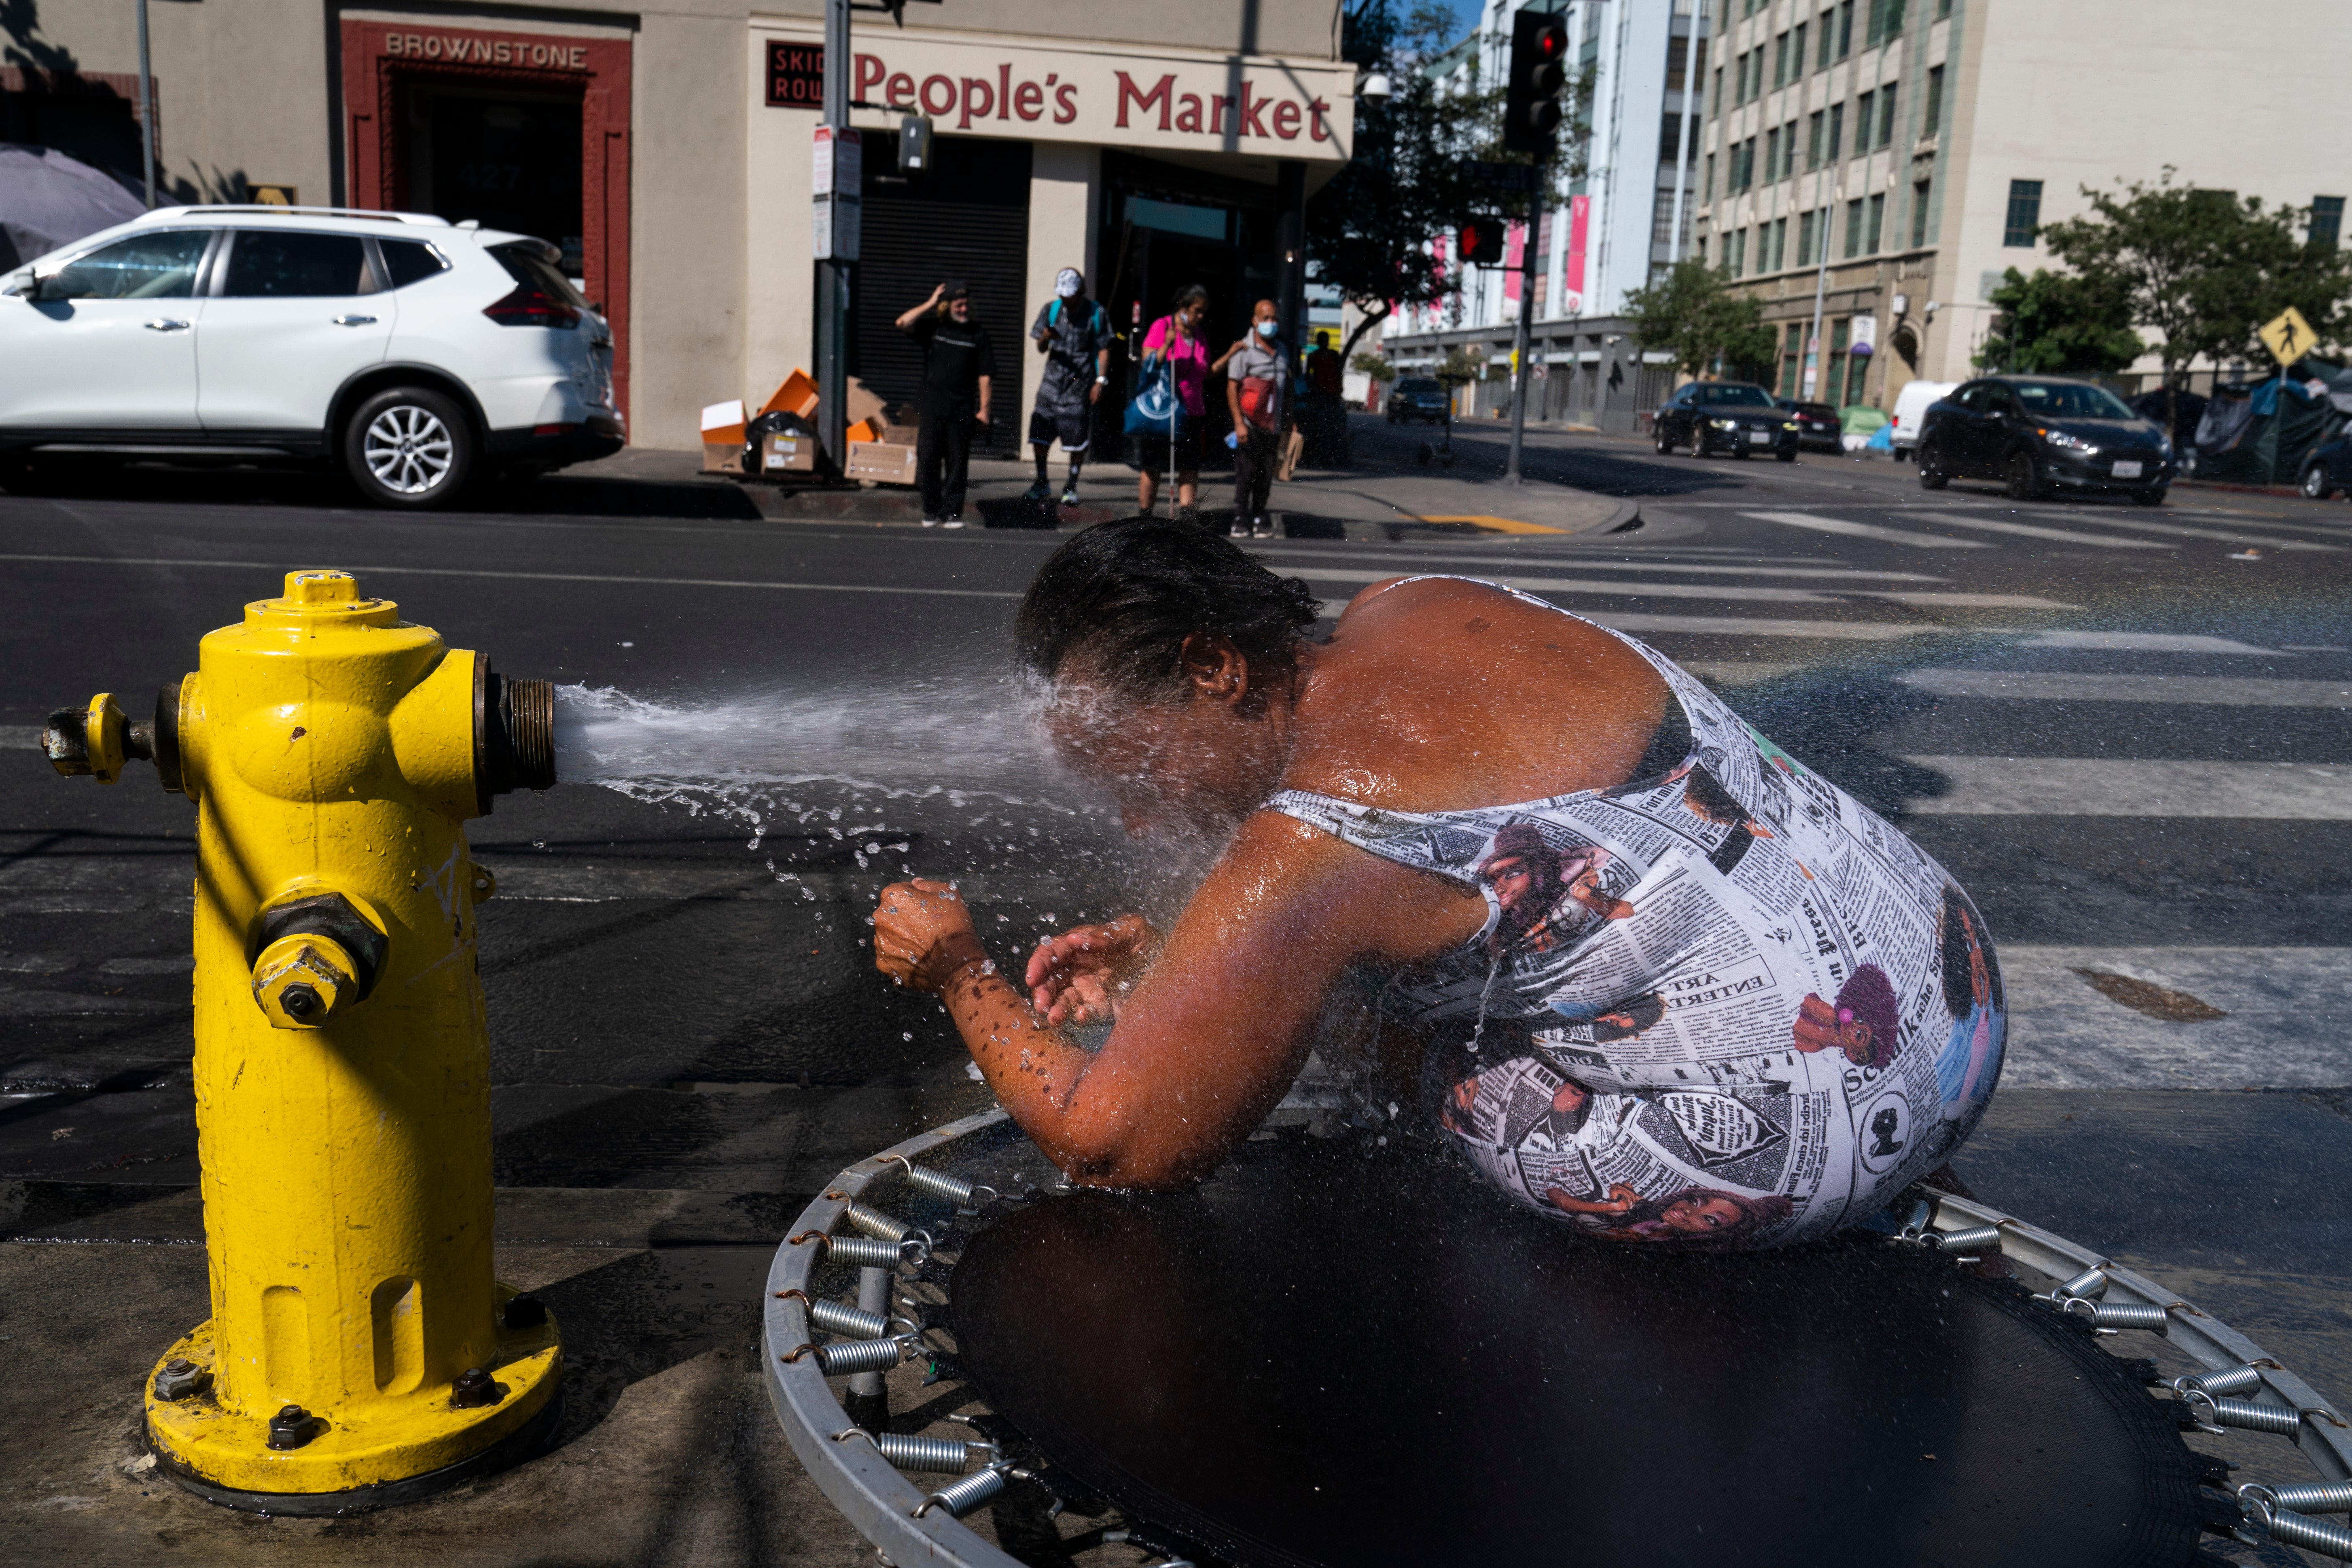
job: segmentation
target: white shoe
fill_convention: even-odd
[[[959,517],[944,520],[940,526],[949,530],[961,529],[966,526],[965,521]]]
[[[935,517],[926,516],[921,519],[921,526],[928,528],[937,527],[940,525],[940,520]]]
[[[1076,483],[1072,482],[1064,489],[1060,500],[1060,504],[1066,507],[1079,505],[1079,495]]]
[[[1246,539],[1251,537],[1251,531],[1247,522],[1237,516],[1229,530],[1229,537],[1235,539]]]
[[[1265,517],[1262,517],[1256,520],[1253,531],[1254,537],[1261,539],[1275,537],[1276,531],[1271,520]]]

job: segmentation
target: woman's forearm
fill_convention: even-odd
[[[965,934],[943,942],[945,964],[953,966],[936,987],[965,1045],[999,1102],[1047,1156],[1074,1176],[1117,1176],[1116,1140],[1107,1141],[1084,1128],[1075,1104],[1093,1056],[1040,1018],[1025,995],[998,970],[975,935]]]

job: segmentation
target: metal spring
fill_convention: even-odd
[[[2093,1267],[2057,1286],[2052,1293],[2054,1298],[2090,1299],[2103,1295],[2108,1282],[2103,1265]]]
[[[2292,1408],[2191,1391],[2186,1397],[2193,1414],[2201,1405],[2206,1412],[2202,1418],[2206,1425],[2267,1432],[2289,1436],[2298,1434],[2304,1418],[2301,1412]]]
[[[913,1510],[913,1517],[919,1519],[935,1507],[945,1510],[951,1517],[961,1519],[1003,1491],[1007,1482],[1002,1467],[992,1466],[965,1477],[930,1494]]]
[[[2129,1328],[2145,1330],[2160,1334],[2168,1333],[2169,1321],[2167,1310],[2151,1304],[2096,1301],[2076,1296],[2064,1301],[2064,1310],[2074,1315],[2086,1317],[2095,1328],[2112,1331]]]
[[[2173,1381],[2176,1393],[2185,1395],[2193,1392],[2201,1392],[2211,1395],[2236,1394],[2259,1387],[2262,1382],[2262,1369],[2258,1364],[2245,1363],[2234,1367],[2183,1376]]]
[[[2265,1501],[2275,1509],[2290,1510],[2302,1514],[2352,1511],[2352,1481],[2291,1486],[2248,1484],[2238,1489],[2242,1499]]]
[[[1925,1231],[1920,1237],[1920,1244],[1930,1248],[1951,1252],[1984,1250],[2000,1251],[2001,1232],[1999,1226],[1987,1225],[1949,1231]]]
[[[994,1445],[972,1445],[958,1440],[906,1436],[889,1433],[876,1434],[854,1426],[835,1434],[833,1440],[839,1443],[853,1437],[865,1437],[885,1460],[902,1469],[961,1474],[970,1468],[976,1456],[985,1455],[992,1463],[995,1458]]]
[[[824,1375],[887,1371],[899,1365],[908,1346],[902,1339],[884,1339],[824,1344],[805,1343],[779,1359],[788,1365],[796,1363],[804,1355],[813,1357]]]
[[[2251,1504],[2252,1513],[2272,1539],[2341,1561],[2352,1561],[2352,1531],[2332,1521],[2309,1518],[2300,1513],[2274,1508],[2258,1500]]]
[[[888,1337],[891,1331],[891,1324],[880,1315],[838,1301],[819,1298],[806,1300],[806,1310],[813,1327],[828,1332],[859,1340],[877,1340]]]
[[[911,1237],[921,1240],[928,1247],[929,1238],[927,1234],[916,1231],[907,1224],[859,1204],[851,1202],[844,1210],[844,1216],[852,1227],[869,1237],[899,1245]]]
[[[808,1230],[790,1238],[794,1245],[814,1240],[824,1244],[829,1260],[838,1263],[865,1267],[893,1268],[908,1262],[919,1262],[929,1252],[923,1241],[913,1237],[897,1243],[864,1236],[845,1236]]]
[[[894,1156],[904,1166],[907,1184],[918,1191],[947,1199],[962,1208],[971,1208],[982,1202],[992,1201],[999,1195],[993,1188],[967,1182],[932,1168],[915,1165],[907,1156]]]

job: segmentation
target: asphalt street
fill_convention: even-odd
[[[1181,901],[1182,866],[1126,845],[1100,807],[1037,762],[1004,668],[1014,603],[1061,535],[764,522],[680,486],[673,498],[560,476],[474,510],[411,518],[356,510],[311,480],[191,476],[0,500],[0,1235],[125,1242],[194,1239],[195,1152],[187,1060],[192,811],[138,763],[112,788],[56,777],[33,746],[47,712],[100,689],[142,694],[194,667],[198,639],[299,566],[339,566],[502,670],[594,689],[606,779],[506,798],[470,834],[499,891],[481,914],[502,1189],[733,1205],[724,1226],[699,1219],[679,1288],[722,1297],[756,1279],[763,1242],[835,1169],[973,1100],[944,1020],[872,973],[863,920],[881,882],[908,872],[963,878],[1002,961],[1074,919]],[[2012,1013],[2011,1056],[1993,1115],[1956,1168],[1986,1198],[2178,1282],[2340,1398],[2352,1398],[2345,1165],[2352,1128],[2352,506],[2181,487],[2157,510],[2113,500],[2015,503],[1986,485],[1923,493],[1910,467],[1809,453],[1795,464],[1656,456],[1634,442],[1532,433],[1529,478],[1642,500],[1637,529],[1574,538],[1423,530],[1393,542],[1286,538],[1251,547],[1339,607],[1368,583],[1403,573],[1460,574],[1506,583],[1652,643],[1710,682],[1765,735],[1899,824],[1971,889],[1998,939]],[[574,1434],[639,1409],[664,1373],[739,1350],[749,1305],[648,1349],[619,1347]],[[22,1463],[5,1484],[101,1495],[74,1469],[121,1435],[105,1412]],[[1470,512],[1509,516],[1497,430],[1459,426],[1453,444]],[[171,1309],[128,1334],[129,1376],[201,1306],[201,1268],[146,1282]],[[92,1560],[152,1561],[151,1537],[90,1525]],[[10,1333],[67,1357],[79,1341],[19,1321]],[[75,1288],[45,1256],[41,1300],[62,1304]],[[806,1541],[802,1561],[853,1561],[848,1543]],[[744,1531],[751,1502],[697,1504]],[[1415,441],[1365,422],[1368,450]]]

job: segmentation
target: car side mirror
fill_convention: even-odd
[[[39,274],[36,273],[25,291],[23,296],[32,302],[55,301],[62,297],[58,283],[59,274]]]

